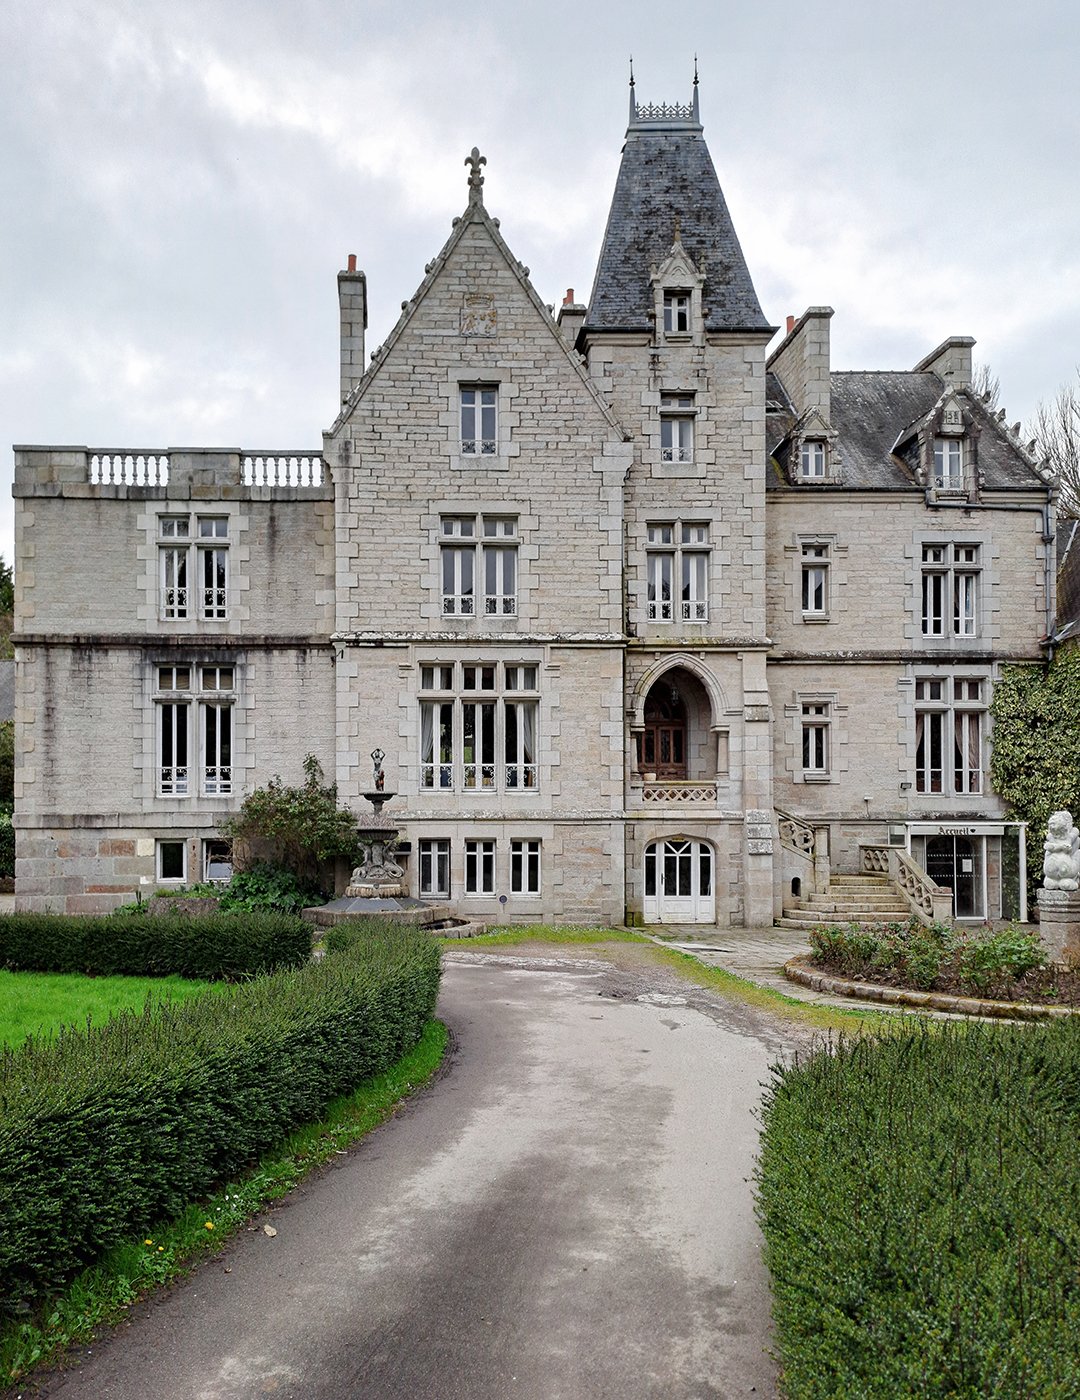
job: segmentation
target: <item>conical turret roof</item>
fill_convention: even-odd
[[[707,331],[772,330],[764,317],[698,119],[696,80],[693,103],[687,105],[639,106],[631,90],[629,125],[584,330],[653,330],[654,303],[649,270],[663,262],[675,241],[676,221],[684,250],[705,273],[702,308]]]

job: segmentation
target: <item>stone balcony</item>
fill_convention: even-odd
[[[117,448],[93,449],[81,446],[23,446],[15,446],[15,496],[47,495],[120,497],[181,495],[193,490],[217,491],[234,496],[295,493],[332,495],[331,471],[320,451],[166,448]]]

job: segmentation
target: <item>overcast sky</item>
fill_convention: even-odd
[[[0,461],[0,552],[11,559],[11,442],[130,447],[317,448],[337,409],[336,274],[352,251],[368,275],[372,349],[383,339],[466,203],[464,156],[475,143],[487,157],[485,201],[546,302],[590,288],[626,125],[628,54],[634,55],[639,101],[688,101],[696,50],[705,134],[763,307],[774,324],[812,304],[831,304],[835,368],[908,368],[949,334],[970,334],[1000,379],[1010,423],[1074,377],[1080,356],[1080,102],[1076,78],[1080,9],[1072,0],[991,0],[951,7],[919,0],[714,0],[666,6],[634,0],[457,1],[402,0],[2,0],[0,33],[5,60],[0,95]]]

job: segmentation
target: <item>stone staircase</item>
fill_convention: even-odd
[[[903,896],[885,875],[832,875],[827,892],[792,900],[784,905],[782,916],[775,921],[776,927],[790,929],[810,929],[821,924],[872,924],[897,921],[906,923],[911,916],[911,909]]]

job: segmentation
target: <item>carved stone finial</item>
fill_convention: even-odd
[[[674,225],[673,247],[681,247],[681,218],[679,214],[675,214]]]
[[[1044,846],[1043,887],[1048,890],[1076,891],[1080,882],[1080,836],[1068,810],[1054,812],[1049,818],[1047,836]]]
[[[478,148],[474,146],[469,156],[466,157],[464,163],[471,168],[468,180],[470,204],[483,204],[482,189],[484,182],[484,177],[480,172],[480,167],[487,164],[486,157],[481,155]]]

